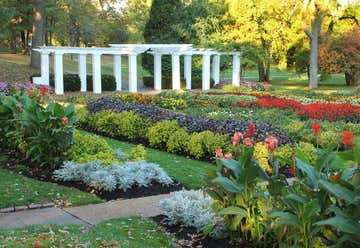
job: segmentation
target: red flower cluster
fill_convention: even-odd
[[[314,135],[317,136],[319,134],[321,129],[319,124],[317,122],[313,122],[315,123],[312,123],[312,127]]]
[[[246,132],[245,136],[248,137],[253,136],[255,134],[256,130],[256,125],[252,123],[250,123]]]
[[[234,133],[233,140],[233,146],[239,145],[238,144],[241,139],[243,139],[243,134],[241,132],[237,131]]]
[[[309,104],[303,106],[297,113],[298,115],[306,118],[323,120],[334,121],[345,120],[343,121],[355,122],[355,123],[360,121],[360,106],[355,105],[348,103],[315,103]]]
[[[354,143],[354,136],[353,132],[349,131],[344,131],[342,135],[342,138],[341,143],[342,143],[351,149],[352,147],[353,149]]]
[[[68,119],[65,115],[65,117],[62,117],[61,121],[62,119],[62,124],[65,125],[69,124],[68,123]]]
[[[301,109],[303,105],[301,103],[291,99],[279,98],[265,98],[258,100],[256,103],[257,106],[264,107],[274,107],[282,109],[297,110]]]

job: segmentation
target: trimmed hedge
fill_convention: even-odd
[[[192,78],[192,89],[201,89],[202,87],[202,78],[197,76],[193,77]],[[164,77],[162,77],[162,89],[172,89],[172,78]],[[145,86],[150,87],[154,87],[154,78],[150,76],[146,77],[143,77],[143,82]],[[182,78],[180,82],[182,90],[186,88],[186,83],[185,79]],[[210,81],[210,87],[212,88],[214,85],[214,81],[212,78]]]
[[[80,91],[81,87],[81,82],[79,77],[78,74],[64,74],[64,90],[65,92],[69,92]],[[102,90],[105,91],[115,91],[116,89],[116,84],[115,77],[111,75],[101,75]],[[92,75],[87,75],[87,91],[93,91],[93,82]],[[50,73],[50,87],[54,87],[55,84],[54,79],[54,75]],[[30,80],[32,81],[32,77],[38,77],[41,75],[33,75]]]

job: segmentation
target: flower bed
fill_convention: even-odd
[[[107,97],[105,97],[89,102],[87,107],[90,113],[95,113],[104,110],[111,110],[117,113],[125,111],[131,111],[141,116],[149,119],[153,123],[165,120],[176,120],[180,126],[187,128],[187,132],[190,133],[199,132],[207,130],[220,134],[227,134],[230,138],[234,133],[235,131],[246,132],[249,125],[249,123],[245,121],[225,120],[218,120],[207,118],[200,118],[192,116],[173,112],[166,109],[156,107],[151,105],[133,104],[126,103],[120,100]],[[264,124],[256,123],[257,129],[255,137],[256,139],[263,140],[269,135],[275,136],[279,140],[279,144],[291,143],[290,139],[279,131],[275,129],[269,124]]]

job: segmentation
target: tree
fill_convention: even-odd
[[[320,46],[319,53],[320,54],[319,59],[320,70],[322,74],[327,75],[334,73],[344,73],[345,75],[346,85],[355,86],[360,78],[360,29],[357,25],[353,29],[336,37],[330,37]]]
[[[34,18],[33,31],[32,44],[32,48],[36,48],[43,45],[44,44],[43,40],[44,34],[45,12],[45,1],[43,0],[34,0]],[[33,51],[31,54],[31,66],[35,68],[40,68],[40,64],[41,60],[40,55],[38,52]]]
[[[321,29],[325,18],[330,15],[332,9],[334,9],[337,5],[337,0],[304,0],[302,15],[302,19],[303,27],[305,33],[310,41],[310,53],[309,84],[309,88],[318,88],[318,52],[319,38],[321,33]]]

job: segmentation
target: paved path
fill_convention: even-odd
[[[4,214],[0,214],[0,228],[24,227],[25,226],[39,224],[58,224],[62,225],[73,224],[92,225],[102,221],[114,218],[120,218],[132,216],[136,216],[151,217],[161,214],[158,204],[160,200],[169,196],[169,194],[162,194],[164,195],[159,195],[140,198],[121,200],[111,201],[99,204],[95,204],[62,209],[53,207],[49,208],[22,211]]]

